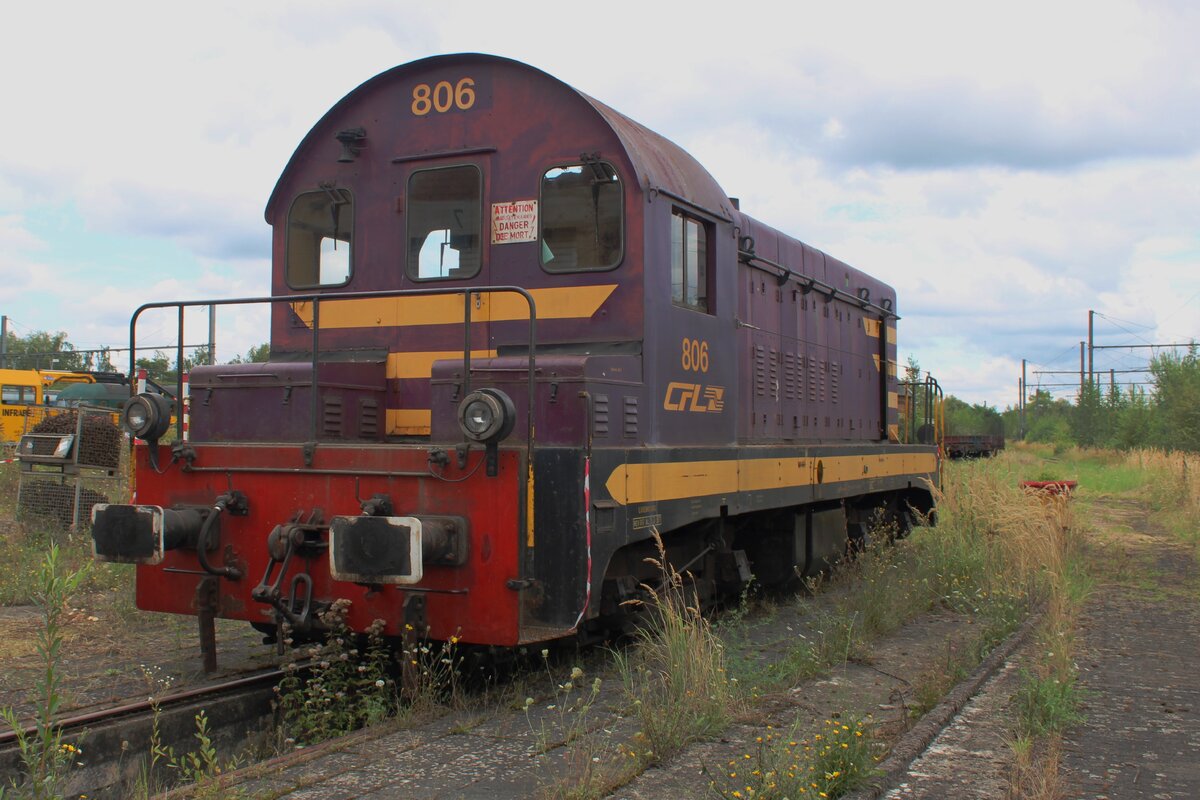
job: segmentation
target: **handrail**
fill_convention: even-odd
[[[744,263],[774,276],[781,287],[789,280],[796,280],[801,286],[802,291],[807,292],[815,290],[831,299],[838,298],[865,310],[869,309],[879,314],[883,320],[890,318],[897,320],[902,319],[890,306],[891,300],[885,300],[883,305],[877,304],[863,297],[844,291],[814,277],[807,276],[784,265],[757,255],[754,251],[739,248],[738,257]]]
[[[944,437],[945,421],[944,394],[939,382],[928,372],[924,378],[917,377],[908,381],[901,381],[899,385],[905,388],[908,399],[904,425],[900,430],[905,443],[919,442],[919,431],[923,428],[928,429],[935,440],[928,444],[935,444],[941,452]],[[918,391],[922,396],[918,401]]]
[[[536,380],[536,304],[532,295],[520,286],[496,285],[335,293],[313,293],[258,297],[156,302],[143,304],[134,311],[130,324],[130,376],[136,375],[136,325],[142,313],[148,310],[178,308],[178,337],[176,349],[177,381],[177,397],[181,397],[183,389],[184,308],[199,306],[226,306],[285,303],[290,304],[312,302],[312,354],[313,388],[310,408],[312,441],[317,442],[318,419],[317,380],[319,357],[319,309],[321,301],[334,301],[462,294],[464,298],[464,397],[470,386],[471,315],[470,308],[472,295],[507,293],[517,294],[524,298],[529,309],[528,381],[526,457],[528,464],[532,465],[534,445],[534,411]],[[183,415],[177,412],[177,435],[182,439]]]

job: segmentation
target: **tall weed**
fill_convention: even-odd
[[[1132,451],[1125,455],[1127,464],[1146,473],[1150,502],[1164,524],[1181,539],[1200,547],[1200,531],[1194,522],[1200,515],[1200,458],[1195,453],[1173,452],[1150,449]]]
[[[381,720],[396,711],[398,704],[397,686],[387,670],[391,655],[382,638],[383,620],[378,620],[370,626],[364,647],[345,623],[350,601],[338,600],[320,618],[331,629],[326,641],[294,653],[307,655],[311,660],[310,672],[305,678],[297,661],[291,660],[284,664],[285,675],[276,689],[287,744],[311,744],[341,735]]]
[[[736,689],[728,675],[724,646],[700,611],[693,587],[666,561],[659,539],[659,559],[653,562],[662,570],[664,580],[661,588],[645,587],[651,598],[646,605],[650,622],[637,633],[635,646],[626,653],[616,653],[616,664],[641,729],[643,747],[634,753],[643,764],[657,763],[673,755],[689,743],[717,734],[726,727],[740,704]]]
[[[63,733],[56,720],[62,701],[62,676],[59,668],[65,637],[65,616],[68,602],[87,576],[87,567],[63,575],[59,547],[51,545],[38,571],[35,598],[43,613],[42,625],[37,635],[37,652],[41,659],[42,671],[36,687],[38,699],[33,733],[27,733],[23,722],[11,708],[5,708],[0,714],[15,733],[24,773],[23,780],[10,779],[10,785],[24,797],[35,799],[61,797],[68,771],[80,754],[78,746],[63,741]]]

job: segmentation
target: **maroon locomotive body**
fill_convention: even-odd
[[[513,61],[479,54],[430,58],[395,68],[364,83],[332,108],[302,141],[279,180],[265,212],[273,233],[271,317],[269,362],[197,368],[191,375],[189,439],[165,445],[147,420],[163,414],[148,398],[133,410],[131,428],[153,441],[137,448],[138,505],[103,508],[93,524],[98,558],[138,561],[137,601],[140,608],[306,628],[334,598],[348,599],[354,628],[383,618],[391,635],[419,629],[435,638],[508,646],[562,637],[596,626],[639,590],[655,530],[661,533],[671,562],[690,571],[706,595],[757,576],[769,584],[816,572],[839,555],[876,512],[905,526],[911,509],[930,511],[938,467],[935,448],[896,442],[896,301],[892,288],[743,214],[702,166],[676,145],[545,73]]]

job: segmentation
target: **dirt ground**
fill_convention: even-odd
[[[1193,548],[1179,543],[1152,521],[1144,503],[1104,497],[1093,504],[1083,531],[1089,571],[1096,583],[1083,608],[1076,634],[1079,683],[1084,692],[1083,721],[1065,733],[1060,766],[1046,796],[1103,800],[1200,798],[1200,639],[1195,635],[1200,618],[1200,583]],[[1006,797],[1014,760],[1009,744],[1014,722],[1011,704],[1021,667],[1031,659],[1033,645],[1013,655],[895,783],[887,798],[955,798],[987,800]]]
[[[710,792],[708,772],[754,753],[758,740],[768,725],[785,730],[798,723],[803,730],[819,731],[823,721],[833,715],[869,716],[875,721],[877,735],[890,742],[896,741],[917,722],[911,712],[916,684],[928,673],[943,668],[955,653],[977,637],[972,620],[942,610],[921,616],[893,634],[874,642],[867,657],[842,665],[827,676],[799,683],[783,693],[766,698],[752,713],[725,731],[719,740],[696,744],[667,764],[647,771],[610,797],[625,800],[657,800],[668,797],[716,797]]]
[[[218,672],[206,676],[201,669],[198,629],[194,618],[137,611],[131,604],[110,594],[85,593],[73,598],[64,619],[64,643],[58,669],[62,682],[63,714],[83,713],[196,685],[276,663],[273,648],[261,646],[262,636],[245,623],[218,619]],[[42,610],[33,606],[0,606],[0,707],[12,706],[21,717],[31,716],[43,678],[44,662],[36,649],[43,624]]]
[[[398,731],[367,731],[244,771],[236,788],[251,797],[292,798],[410,797],[435,798],[510,798],[539,796],[561,778],[579,773],[579,753],[563,745],[569,733],[543,696],[529,713],[510,706],[441,717],[427,724]],[[910,711],[916,684],[979,636],[974,623],[964,617],[940,610],[922,616],[892,635],[876,641],[867,653],[824,677],[803,682],[764,698],[713,741],[698,743],[664,765],[647,770],[610,796],[633,799],[714,797],[709,782],[728,762],[754,752],[768,725],[785,730],[797,723],[816,732],[830,715],[872,716],[883,737],[896,738],[915,722]],[[747,620],[743,643],[767,662],[782,653],[791,639],[812,634],[809,604],[822,601],[809,598],[774,607]],[[618,713],[624,701],[615,672],[601,672],[605,688],[587,726],[605,758],[634,733],[634,722]]]
[[[1130,501],[1102,499],[1094,506],[1085,540],[1096,581],[1078,630],[1080,682],[1086,691],[1084,722],[1066,734],[1061,768],[1062,798],[1189,798],[1200,796],[1200,642],[1196,636],[1200,588],[1193,552],[1148,521],[1147,508]],[[249,797],[394,797],[398,791],[428,797],[526,797],[576,769],[554,730],[519,709],[503,705],[443,716],[411,729],[365,732],[242,772],[240,787]],[[939,610],[872,644],[870,652],[823,677],[768,695],[714,741],[697,744],[662,766],[649,769],[611,796],[630,799],[710,796],[712,770],[752,752],[765,727],[816,726],[834,712],[872,716],[884,737],[896,742],[914,725],[910,711],[918,682],[950,663],[955,652],[977,637],[974,622]],[[84,595],[75,602],[69,615],[63,670],[69,707],[84,709],[202,681],[194,620],[138,612],[117,601]],[[1029,653],[1017,652],[1003,664],[890,789],[889,797],[999,798],[1005,795],[1012,768],[1010,701]],[[35,642],[40,614],[31,607],[0,608],[0,703],[27,709],[39,678]],[[747,619],[743,646],[770,661],[807,630],[803,606],[780,604]],[[246,624],[221,622],[218,635],[222,674],[272,662],[274,654]],[[598,711],[589,727],[619,740],[632,726],[614,711],[621,704],[615,673],[604,673],[608,711]]]
[[[1137,503],[1114,501],[1104,502],[1089,549],[1097,583],[1080,619],[1079,679],[1086,693],[1082,711],[1087,719],[1065,736],[1062,770],[1065,795],[1074,798],[1193,798],[1200,796],[1200,628],[1200,580],[1193,548],[1173,541],[1161,527],[1148,522],[1146,509]]]
[[[1195,634],[1200,585],[1192,550],[1177,543],[1150,521],[1144,505],[1103,498],[1094,504],[1085,533],[1088,560],[1097,580],[1080,619],[1078,659],[1086,719],[1067,733],[1053,798],[1192,798],[1200,796],[1200,652]],[[469,720],[445,718],[407,731],[377,734],[367,732],[251,771],[240,787],[251,796],[302,798],[396,797],[490,798],[527,797],[580,767],[568,759],[566,747],[548,748],[539,721],[514,710],[497,709]],[[751,753],[766,724],[815,723],[835,711],[873,714],[886,735],[904,743],[911,722],[907,712],[919,674],[947,661],[947,652],[968,640],[971,626],[963,619],[941,613],[926,615],[874,645],[869,657],[767,698],[716,740],[697,744],[662,766],[650,769],[610,796],[627,800],[713,797],[709,784],[712,770]],[[1011,798],[1013,699],[1023,667],[1038,655],[1035,637],[1022,649],[1007,657],[906,770],[894,776],[887,798]],[[785,607],[758,621],[760,636],[747,639],[765,658],[804,627]],[[630,723],[614,714],[594,720],[597,731],[628,734]]]

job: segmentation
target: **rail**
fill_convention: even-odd
[[[183,395],[183,380],[185,312],[187,308],[267,304],[273,308],[278,303],[312,303],[312,371],[314,386],[310,398],[310,441],[317,442],[319,425],[317,380],[320,358],[320,304],[326,302],[429,296],[463,295],[464,365],[464,396],[470,392],[471,330],[471,309],[473,297],[488,294],[515,293],[526,301],[529,311],[528,342],[528,367],[526,415],[526,456],[528,464],[532,464],[534,445],[534,412],[536,373],[536,304],[530,292],[517,286],[497,285],[444,288],[413,289],[339,293],[313,293],[278,296],[159,302],[143,304],[135,310],[130,323],[130,375],[136,375],[137,350],[136,333],[138,320],[144,312],[155,309],[177,309],[178,338],[176,348],[176,399]],[[176,414],[176,436],[183,438],[183,414]]]
[[[74,735],[91,727],[130,716],[150,714],[162,709],[230,692],[254,691],[275,686],[286,674],[282,669],[273,668],[255,674],[234,678],[213,684],[175,691],[145,700],[135,700],[100,710],[56,718],[52,723],[54,728],[66,736]],[[37,735],[38,729],[36,723],[29,723],[19,728],[0,732],[0,749],[10,747],[18,743],[21,736],[29,737]]]

